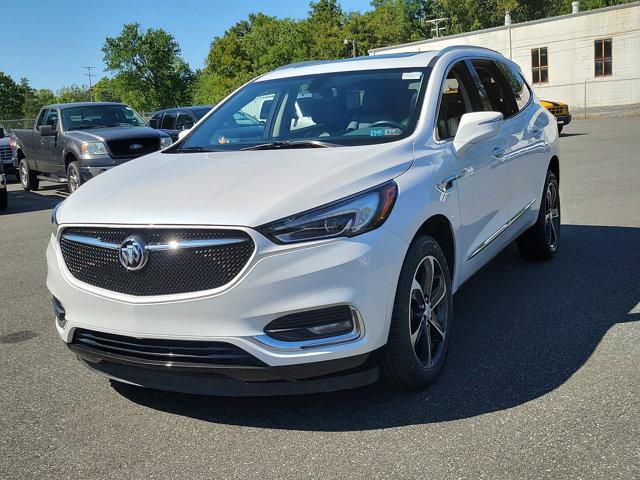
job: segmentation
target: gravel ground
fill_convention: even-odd
[[[24,193],[17,184],[10,185],[10,208],[0,219],[0,478],[248,478],[432,478],[520,478],[623,479],[640,478],[640,223],[640,118],[572,122],[561,139],[561,194],[563,214],[561,249],[554,262],[527,265],[512,246],[461,288],[454,301],[455,323],[447,366],[438,382],[420,394],[401,394],[374,387],[332,394],[286,398],[225,399],[172,394],[112,384],[82,367],[56,335],[46,286],[45,246],[48,239],[50,209],[66,195],[59,187],[46,185],[36,193]]]

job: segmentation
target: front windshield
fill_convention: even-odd
[[[131,108],[125,105],[113,104],[115,105],[92,105],[62,108],[62,117],[63,125],[66,130],[74,130],[111,127],[136,127],[145,125],[144,120]]]
[[[332,73],[253,82],[242,89],[220,107],[181,144],[174,151],[196,151],[239,150],[269,144],[305,146],[321,145],[326,146],[371,144],[391,141],[408,136],[413,132],[428,79],[428,70],[412,68]]]

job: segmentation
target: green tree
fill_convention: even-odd
[[[61,103],[86,102],[91,101],[91,94],[88,88],[87,88],[73,84],[73,85],[63,87],[58,91],[57,100],[60,104]]]
[[[345,37],[346,32],[344,27],[346,18],[337,0],[320,0],[310,3],[310,9],[308,18],[302,21],[300,26],[304,41],[308,48],[307,55],[308,59],[315,60],[336,59],[345,57],[351,51],[351,47],[344,44]]]
[[[21,78],[20,83],[20,87],[23,97],[22,116],[25,118],[32,119],[36,117],[42,107],[42,106],[54,103],[57,101],[56,97],[52,91],[48,89],[34,89],[29,84],[28,79],[24,78]]]
[[[139,110],[153,110],[190,103],[190,87],[193,80],[193,73],[186,62],[180,56],[180,48],[174,37],[162,29],[149,29],[143,32],[139,31],[139,24],[125,24],[118,37],[108,37],[102,50],[107,70],[115,73],[113,85],[117,87],[116,95]]]
[[[0,118],[5,119],[16,119],[22,117],[22,108],[24,100],[23,92],[21,90],[20,86],[9,76],[0,71]]]
[[[103,77],[93,85],[93,93],[95,101],[108,102],[117,102],[122,101],[119,91],[123,88],[118,83],[116,79],[112,79],[107,77]]]

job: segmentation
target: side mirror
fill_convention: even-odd
[[[453,143],[453,146],[456,154],[460,155],[473,145],[496,136],[501,130],[503,123],[503,114],[499,112],[475,112],[462,115]]]
[[[183,139],[183,138],[187,136],[191,129],[190,128],[188,129],[184,129],[178,133],[178,141]]]
[[[271,110],[273,104],[273,100],[266,100],[262,103],[258,119],[263,121],[267,120]]]
[[[158,129],[159,127],[158,120],[157,118],[155,119],[153,118],[149,120],[149,125],[151,128]]]
[[[4,138],[6,135],[5,131],[4,131],[3,127],[0,126],[0,138]]]
[[[57,132],[55,131],[51,125],[42,125],[38,127],[39,133],[40,131],[41,136],[52,136],[56,135]]]

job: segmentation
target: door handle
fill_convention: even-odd
[[[40,141],[41,145],[44,145],[45,141],[45,139],[41,137]]]
[[[538,140],[542,139],[543,131],[539,128],[536,127],[532,129],[532,135]]]
[[[493,150],[493,156],[498,159],[500,159],[504,157],[506,153],[506,152],[505,148],[499,146],[495,146]]]
[[[448,193],[453,187],[453,183],[457,180],[467,175],[470,171],[467,167],[461,171],[446,178],[437,184],[436,188],[443,193]]]

